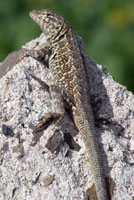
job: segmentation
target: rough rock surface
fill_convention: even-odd
[[[92,185],[92,176],[88,162],[85,148],[83,142],[74,125],[68,112],[66,112],[65,116],[59,126],[55,127],[53,122],[49,122],[45,130],[37,135],[33,135],[33,130],[36,124],[38,124],[39,118],[51,111],[58,110],[58,103],[56,98],[51,98],[47,89],[31,75],[34,75],[42,80],[48,82],[53,80],[47,68],[41,63],[29,56],[20,59],[16,65],[17,59],[23,54],[21,49],[20,53],[16,52],[10,55],[0,66],[0,150],[0,200],[72,200],[84,200],[88,199],[86,192],[88,188]],[[134,95],[123,86],[114,81],[110,74],[106,70],[105,68],[97,64],[86,55],[83,44],[80,39],[81,50],[85,61],[90,81],[90,91],[92,104],[96,127],[97,135],[101,149],[104,166],[105,175],[112,178],[115,183],[112,200],[132,200],[134,197]],[[42,33],[41,36],[27,44],[25,47],[31,49],[38,49],[46,42],[45,37]]]

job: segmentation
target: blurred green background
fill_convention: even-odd
[[[127,86],[128,90],[134,91],[134,83],[133,79],[134,75],[134,61],[133,57],[134,47],[134,0],[120,0],[116,1],[110,0],[46,0],[1,0],[0,3],[0,62],[11,52],[19,49],[23,45],[27,42],[39,36],[41,32],[40,29],[36,23],[32,21],[28,14],[32,9],[40,9],[49,8],[51,9],[68,20],[76,33],[82,37],[86,45],[86,47],[89,56],[102,65],[107,67],[108,71],[112,74],[115,80],[126,86]]]

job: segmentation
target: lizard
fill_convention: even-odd
[[[49,58],[49,67],[53,76],[54,80],[54,87],[50,88],[58,88],[58,95],[61,95],[61,98],[65,98],[63,94],[64,92],[71,102],[70,104],[72,112],[73,119],[76,126],[81,135],[85,145],[90,165],[91,171],[93,175],[93,179],[96,189],[98,200],[107,200],[108,198],[105,181],[104,172],[100,150],[99,145],[96,134],[95,126],[91,104],[89,94],[90,89],[88,80],[87,73],[81,54],[77,38],[72,28],[66,20],[62,17],[52,11],[48,9],[43,9],[41,10],[34,10],[29,13],[30,17],[38,24],[43,32],[46,36],[48,43],[48,47],[51,51],[51,54]],[[64,114],[64,110],[62,108],[59,118],[62,118]]]

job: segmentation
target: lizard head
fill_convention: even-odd
[[[42,31],[43,31],[47,38],[50,43],[59,40],[69,28],[71,28],[68,22],[63,18],[58,15],[52,11],[48,9],[43,9],[41,10],[34,10],[30,12],[30,16],[40,27]]]

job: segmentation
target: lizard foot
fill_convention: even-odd
[[[60,118],[60,114],[56,113],[49,112],[49,113],[46,114],[46,115],[39,119],[39,122],[35,127],[33,131],[33,134],[37,133],[46,129],[47,129],[48,126],[53,123],[55,124],[56,123],[57,124]]]
[[[31,145],[34,146],[35,146],[40,139],[40,138],[43,134],[44,130],[46,130],[50,124],[51,125],[53,123],[55,124],[58,120],[59,122],[60,115],[56,113],[49,112],[49,113],[46,114],[46,115],[39,119],[39,122],[35,127],[33,131],[33,133],[34,137],[33,137]]]

